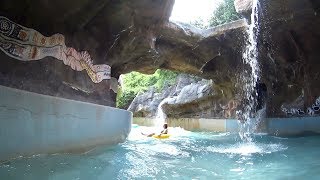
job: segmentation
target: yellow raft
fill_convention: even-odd
[[[168,134],[162,134],[160,135],[155,135],[151,136],[154,138],[161,139],[166,139],[170,137],[172,135]]]

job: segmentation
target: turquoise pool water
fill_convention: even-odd
[[[135,126],[126,142],[112,147],[96,149],[88,153],[75,155],[71,154],[39,155],[27,158],[20,158],[10,162],[0,164],[0,180],[19,179],[42,179],[54,179],[59,180],[68,179],[88,179],[92,180],[99,179],[103,180],[108,179],[260,179],[320,179],[320,136],[315,136],[291,138],[282,138],[269,136],[260,134],[253,137],[254,142],[242,142],[237,134],[198,132],[189,132],[179,128],[169,129],[173,135],[170,139],[162,140],[144,137],[139,133],[142,131],[148,131],[148,128]]]

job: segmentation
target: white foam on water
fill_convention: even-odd
[[[211,152],[226,154],[237,154],[247,156],[254,154],[269,154],[274,152],[283,151],[287,149],[288,148],[280,144],[264,144],[258,143],[248,142],[246,143],[239,143],[234,145],[228,146],[224,145],[223,147],[208,147],[207,150]]]

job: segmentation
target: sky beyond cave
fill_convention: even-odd
[[[177,21],[187,23],[193,22],[196,20],[202,20],[206,23],[216,7],[223,1],[221,0],[175,0],[175,2],[172,13],[170,19],[172,21]]]

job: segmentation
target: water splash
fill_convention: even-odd
[[[256,154],[270,154],[274,152],[283,151],[289,148],[281,144],[273,143],[268,144],[262,143],[244,142],[246,143],[241,142],[241,143],[232,144],[228,145],[224,145],[215,147],[216,146],[210,146],[205,149],[210,152],[214,152],[224,154],[239,154],[245,156],[250,156]]]
[[[169,97],[164,99],[160,102],[160,103],[157,109],[156,117],[155,122],[155,126],[158,127],[162,127],[166,120],[166,116],[167,117],[162,108],[162,105],[168,103],[169,103],[173,100],[175,99]]]
[[[253,0],[251,18],[251,23],[247,30],[248,39],[246,43],[246,47],[243,55],[243,59],[244,63],[250,66],[249,71],[245,70],[243,73],[241,80],[242,80],[243,90],[244,107],[238,114],[241,121],[240,126],[240,130],[239,134],[242,140],[252,141],[251,135],[254,129],[253,127],[256,123],[254,118],[252,118],[254,113],[257,102],[256,97],[257,97],[256,86],[258,79],[260,75],[260,69],[258,59],[257,38],[259,34],[259,19],[258,8],[259,0]]]

